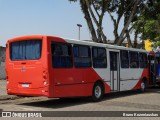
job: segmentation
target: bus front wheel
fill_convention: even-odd
[[[96,82],[94,85],[92,93],[92,100],[96,102],[101,100],[103,98],[104,90],[103,84],[99,82]]]

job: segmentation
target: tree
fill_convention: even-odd
[[[86,2],[82,0],[80,0],[80,3],[82,11],[84,14],[84,16],[86,20],[88,26],[92,36],[92,40],[95,42],[99,42],[98,41],[96,33],[92,20],[89,12],[88,9]],[[72,1],[73,0],[71,0],[71,1]]]
[[[104,33],[102,25],[103,21],[103,18],[106,12],[108,12],[114,24],[114,31],[115,39],[114,43],[118,45],[122,45],[121,44],[125,38],[127,37],[129,42],[130,42],[130,38],[129,33],[130,29],[128,29],[129,26],[135,14],[136,14],[137,6],[140,2],[142,0],[133,0],[131,3],[130,0],[80,0],[80,5],[85,17],[88,26],[92,36],[93,41],[107,43],[107,38],[105,34]],[[118,31],[119,23],[121,19],[126,14],[124,27],[119,36]],[[116,13],[118,17],[117,16],[117,21],[112,14]],[[75,2],[78,0],[69,0]],[[127,17],[127,13],[128,14],[130,13],[129,17]],[[131,12],[128,12],[129,11]],[[126,36],[125,35],[126,33]]]
[[[100,42],[107,43],[107,38],[103,31],[102,23],[103,21],[104,14],[105,14],[108,1],[104,0],[81,0],[79,1],[81,8],[81,9],[83,13],[85,18],[90,31],[92,36],[92,40],[95,42]],[[68,1],[77,2],[77,0],[76,0],[70,0]]]
[[[142,20],[139,21],[139,18],[145,14],[144,6],[148,5],[151,10],[152,6],[154,9],[153,5],[149,5],[155,1],[157,0],[113,0],[79,0],[80,5],[90,31],[94,42],[100,42],[107,43],[107,36],[104,32],[102,23],[104,22],[104,17],[105,13],[108,13],[110,16],[114,26],[114,31],[113,31],[115,38],[114,44],[121,45],[125,38],[127,38],[128,43],[130,47],[136,47],[138,34],[142,33],[141,28],[144,24],[144,20],[142,25]],[[120,33],[118,33],[120,21],[122,20],[123,17],[124,19],[124,25]],[[134,43],[132,46],[130,34],[131,30],[135,35],[134,39]],[[77,2],[77,0],[68,0],[71,1]],[[134,27],[134,31],[133,29]]]
[[[148,6],[149,10],[146,12],[149,12],[144,16],[147,18],[145,27],[144,28],[144,35],[142,36],[149,37],[154,43],[154,47],[160,46],[160,6],[159,8],[160,4],[160,1],[158,0],[153,0],[153,2],[152,0]],[[148,16],[150,15],[147,15],[148,13],[152,15]]]
[[[133,47],[131,41],[130,35],[130,31],[131,31],[133,27],[131,25],[132,22],[135,17],[138,13],[138,9],[140,6],[140,4],[142,4],[141,0],[131,0],[133,1],[127,0],[118,0],[118,2],[114,8],[116,10],[111,10],[110,12],[110,9],[107,11],[109,14],[113,22],[114,26],[114,33],[113,31],[115,38],[115,39],[114,43],[118,45],[121,45],[125,38],[127,38],[127,42],[128,40],[129,47]],[[120,22],[123,16],[124,17],[124,26],[120,32],[120,34],[118,34],[118,29]],[[114,15],[114,16],[112,15],[113,13]],[[116,17],[115,15],[116,13]]]
[[[160,45],[160,10],[159,5],[160,7],[160,1],[158,0],[148,0],[144,5],[143,3],[143,8],[140,12],[140,14],[133,23],[133,27],[135,32],[135,39],[138,35],[136,34],[139,34],[141,39],[143,40],[148,39],[152,40],[155,44],[154,45],[155,47]]]

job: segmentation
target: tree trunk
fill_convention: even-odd
[[[132,47],[137,48],[137,40],[138,34],[138,30],[135,31],[134,40],[134,46]]]
[[[123,37],[127,28],[129,27],[129,25],[131,22],[135,14],[135,12],[137,9],[137,5],[139,4],[140,0],[136,0],[130,15],[127,21],[127,22],[124,27],[118,39],[116,44],[119,45],[121,45],[123,41]]]
[[[98,22],[92,10],[88,0],[85,0],[86,3],[85,3],[88,8],[89,11],[93,19],[93,20],[97,26],[98,28]]]
[[[85,18],[89,29],[91,33],[92,39],[94,42],[98,42],[98,41],[95,29],[92,22],[88,9],[88,8],[85,2],[84,2],[80,0],[81,7],[84,14],[84,18]]]
[[[97,30],[98,39],[98,43],[103,43],[101,36],[101,31],[99,27]]]
[[[106,36],[102,31],[102,35],[103,43],[107,44],[107,37]]]
[[[128,47],[132,48],[133,47],[132,44],[130,37],[129,30],[127,28],[126,33],[126,34],[128,45]]]
[[[94,13],[93,12],[93,11],[89,3],[89,0],[86,0],[84,1],[86,5],[88,8],[88,10],[94,22],[97,27],[97,31],[98,41],[100,43],[107,43],[106,37],[103,32],[102,27],[102,22],[105,10],[104,12],[102,9],[102,12],[100,16],[98,16],[99,18],[99,22],[97,19]],[[96,12],[98,13],[97,10]]]

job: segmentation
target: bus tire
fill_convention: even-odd
[[[93,87],[92,94],[92,100],[95,102],[99,101],[103,98],[104,90],[103,84],[100,82],[96,82]]]
[[[144,79],[141,83],[140,93],[141,91],[141,93],[145,92],[146,88],[147,88],[147,84],[145,80]]]
[[[157,84],[160,89],[160,82],[157,83]]]

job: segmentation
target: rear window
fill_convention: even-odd
[[[33,60],[40,59],[41,55],[42,44],[42,40],[37,39],[39,40],[32,39],[34,40],[28,40],[18,41],[10,43],[10,59],[14,61],[17,60]]]

